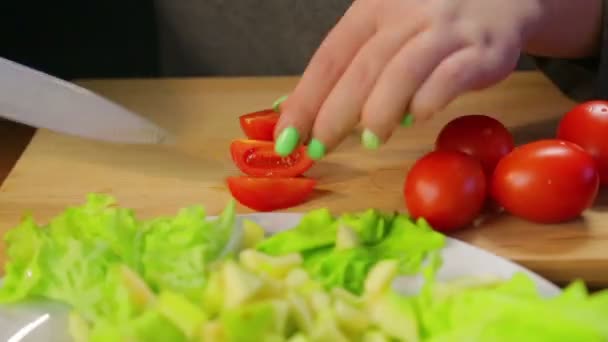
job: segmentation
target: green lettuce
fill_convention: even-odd
[[[132,268],[138,264],[135,238],[138,227],[138,223],[130,210],[114,207],[112,198],[100,195],[91,195],[83,206],[70,208],[52,220],[48,225],[38,226],[31,217],[26,217],[19,226],[9,231],[5,238],[9,258],[6,267],[5,283],[0,289],[0,303],[14,302],[29,298],[42,298],[60,301],[66,303],[82,312],[89,319],[94,319],[103,314],[101,307],[107,304],[105,296],[115,292],[114,284],[111,280],[111,271],[117,264],[125,264]]]
[[[5,268],[6,272],[0,291],[0,304],[14,303],[30,299],[39,299],[57,301],[68,305],[77,315],[78,329],[91,332],[91,339],[100,341],[111,332],[103,327],[139,326],[156,318],[147,312],[156,294],[165,291],[174,291],[195,300],[200,297],[206,284],[208,265],[220,258],[233,234],[235,215],[235,206],[232,200],[220,216],[212,220],[207,218],[203,209],[198,206],[183,209],[174,217],[164,217],[146,221],[138,220],[132,210],[118,207],[111,195],[91,194],[83,205],[69,208],[45,225],[37,225],[31,216],[26,216],[19,225],[5,235],[8,259]],[[125,330],[125,334],[138,333]]]
[[[338,226],[328,209],[323,208],[312,211],[304,215],[296,227],[281,232],[261,241],[256,247],[260,251],[264,252],[271,255],[282,255],[297,252],[303,252],[332,245],[335,241],[335,238]]]
[[[155,291],[168,290],[181,292],[194,299],[200,298],[201,290],[205,286],[208,263],[218,258],[231,238],[233,231],[235,216],[235,209],[234,202],[231,202],[216,220],[206,220],[205,211],[200,207],[194,207],[183,209],[174,217],[158,218],[143,224],[143,241],[141,255],[141,269],[144,278]]]
[[[398,259],[400,274],[416,274],[430,252],[440,250],[445,244],[445,236],[435,231],[422,219],[415,222],[404,214],[385,214],[372,209],[359,213],[347,213],[335,219],[325,208],[306,213],[296,227],[276,234],[260,242],[256,247],[260,251],[273,255],[283,255],[296,252],[303,253],[305,268],[327,288],[342,287],[356,294],[361,294],[364,280],[371,267],[381,260],[388,259]],[[340,229],[347,229],[353,236],[353,243],[346,247],[339,246]]]
[[[511,278],[489,281],[480,278],[477,282],[472,279],[465,281],[459,279],[449,282],[438,282],[435,277],[441,263],[437,258],[433,265],[429,265],[424,271],[426,282],[418,295],[405,296],[416,313],[420,333],[419,340],[428,342],[471,341],[508,342],[513,341],[606,341],[608,337],[608,327],[605,322],[608,317],[608,293],[589,294],[582,282],[574,282],[560,294],[551,298],[542,295],[531,278],[523,273],[516,273]]]
[[[440,281],[436,277],[442,265],[441,250],[445,245],[445,236],[433,230],[423,219],[413,220],[404,214],[382,213],[374,209],[333,217],[327,209],[312,210],[293,228],[261,240],[262,232],[258,227],[244,228],[246,238],[235,245],[235,207],[232,201],[217,219],[209,219],[202,207],[194,206],[180,210],[175,216],[140,221],[130,209],[117,207],[113,197],[92,193],[83,205],[69,208],[45,225],[38,225],[30,215],[5,235],[8,259],[0,292],[0,305],[38,299],[58,301],[71,307],[69,329],[76,342],[145,341],[225,341],[230,342],[256,340],[285,341],[345,340],[346,336],[363,336],[362,340],[430,342],[467,341],[501,342],[522,341],[608,341],[608,291],[590,294],[582,281],[574,282],[558,295],[548,299],[539,293],[533,280],[520,272],[508,279],[477,277]],[[422,276],[423,284],[417,292],[401,293],[390,285],[400,275]]]

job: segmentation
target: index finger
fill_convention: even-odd
[[[276,144],[277,153],[284,155],[291,153],[296,146],[297,142],[306,141],[309,135],[317,114],[326,98],[347,68],[358,51],[375,32],[376,27],[373,17],[369,15],[369,9],[364,5],[371,3],[359,0],[354,2],[337,24],[330,32],[313,56],[305,70],[299,82],[287,100],[281,104],[281,116],[275,130]],[[288,139],[282,135],[291,134]]]

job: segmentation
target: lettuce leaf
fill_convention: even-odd
[[[539,293],[533,280],[524,273],[516,273],[512,278],[496,282],[468,282],[468,286],[464,286],[460,283],[438,283],[434,278],[437,268],[428,271],[424,288],[420,294],[408,298],[416,309],[422,341],[441,342],[466,340],[500,342],[519,341],[605,341],[608,337],[608,328],[605,323],[607,306],[595,306],[598,297],[601,302],[601,295],[589,295],[580,283],[574,283],[561,294],[553,298],[547,298]]]
[[[233,232],[235,216],[235,204],[231,202],[216,220],[206,220],[204,210],[200,207],[195,207],[183,209],[174,217],[158,218],[144,224],[143,248],[141,257],[143,277],[153,289],[157,291],[167,290],[185,293],[189,298],[200,299],[205,283],[209,263],[218,258],[229,241]]]
[[[34,297],[39,295],[41,291],[40,287],[43,277],[43,272],[39,264],[41,248],[45,242],[46,237],[36,224],[31,216],[26,216],[19,227],[8,231],[5,236],[5,240],[7,244],[7,261],[5,265],[5,274],[0,291],[0,303],[9,303],[18,302],[32,296]]]
[[[38,299],[58,301],[68,305],[84,323],[92,325],[83,330],[92,332],[91,339],[102,340],[108,333],[103,326],[118,327],[135,322],[146,322],[155,318],[149,314],[144,318],[140,318],[146,311],[155,294],[164,291],[174,291],[194,300],[199,299],[206,284],[209,264],[220,258],[233,233],[235,217],[235,204],[232,200],[219,218],[211,220],[207,218],[203,209],[197,206],[183,209],[174,217],[157,218],[149,221],[138,220],[131,209],[117,207],[112,196],[91,193],[83,205],[68,208],[45,225],[37,225],[31,216],[25,217],[20,224],[5,235],[8,258],[5,277],[0,288],[0,304],[13,303],[31,299]]]
[[[256,246],[256,250],[276,256],[300,253],[303,261],[299,272],[260,276],[267,284],[260,288],[259,301],[244,302],[229,309],[218,304],[227,297],[217,295],[214,312],[209,310],[212,290],[228,291],[225,295],[234,294],[234,287],[228,287],[226,274],[214,273],[219,263],[232,259],[242,246],[232,246],[235,222],[235,202],[230,202],[218,218],[210,220],[202,207],[195,206],[182,209],[174,217],[163,217],[145,221],[137,219],[131,210],[117,207],[113,198],[105,195],[91,194],[83,205],[69,208],[45,225],[38,225],[31,216],[26,216],[19,225],[6,234],[7,254],[6,275],[0,288],[0,304],[41,298],[59,301],[71,307],[70,325],[72,336],[89,341],[195,341],[204,338],[216,340],[248,340],[252,338],[276,340],[317,335],[318,331],[295,331],[297,324],[286,319],[291,314],[286,304],[261,300],[273,295],[291,297],[294,285],[311,277],[316,287],[303,286],[301,295],[310,295],[317,307],[326,308],[316,319],[314,329],[326,329],[327,336],[340,336],[335,309],[374,324],[360,327],[372,336],[428,342],[466,341],[510,342],[515,341],[608,341],[608,290],[590,295],[582,281],[575,281],[558,296],[546,298],[539,293],[533,280],[521,272],[508,279],[469,278],[440,283],[436,278],[442,264],[441,251],[445,244],[445,236],[435,231],[422,218],[414,221],[405,215],[370,210],[333,217],[327,209],[314,210],[306,214],[296,227],[262,240]],[[374,273],[385,285],[392,281],[387,273],[369,272],[382,260],[390,260],[399,275],[422,275],[424,282],[419,290],[403,294],[387,285],[376,292],[363,289],[368,275]],[[323,304],[330,294],[335,296],[336,303]],[[342,293],[337,287],[351,291]],[[236,250],[226,251],[228,245]]]
[[[334,243],[337,230],[337,224],[328,209],[318,209],[305,214],[300,221],[297,226],[274,235],[261,241],[256,247],[256,249],[265,253],[272,255],[282,255],[297,252],[303,252],[332,245]]]
[[[361,294],[364,281],[369,271],[378,261],[386,259],[398,259],[401,274],[413,274],[418,272],[429,252],[441,249],[445,244],[445,237],[431,228],[424,220],[413,221],[404,214],[385,214],[372,209],[359,213],[348,213],[334,219],[326,208],[307,213],[298,225],[292,229],[278,233],[260,242],[256,247],[260,251],[273,255],[283,255],[295,252],[303,253],[305,268],[322,284],[327,288],[342,287],[356,294]],[[348,227],[358,236],[359,246],[347,249],[336,248],[336,241],[339,227]]]
[[[113,207],[114,200],[107,196],[93,194],[88,197],[88,201],[82,206],[69,208],[45,226],[37,226],[31,217],[25,218],[21,224],[7,233],[5,240],[8,247],[9,259],[6,270],[6,282],[0,289],[0,303],[14,302],[27,298],[40,297],[64,302],[81,311],[87,319],[94,319],[99,315],[97,306],[105,301],[104,296],[105,287],[115,285],[108,281],[110,271],[118,262],[133,267],[137,267],[137,244],[135,240],[138,224],[132,212],[126,209]]]

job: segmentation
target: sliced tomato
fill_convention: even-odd
[[[293,177],[300,176],[313,165],[313,160],[307,156],[305,148],[301,146],[294,151],[290,156],[282,157],[275,153],[274,148],[274,143],[269,141],[239,139],[232,142],[230,147],[232,159],[239,169],[244,173],[251,176],[262,177]]]
[[[240,116],[240,124],[243,131],[249,139],[269,141],[274,141],[274,130],[280,115],[272,109],[266,109],[261,111],[251,113]]]
[[[230,191],[235,199],[244,206],[257,211],[270,211],[292,207],[300,204],[306,201],[312,192],[316,184],[316,180],[302,177],[294,178],[263,178],[242,176],[236,177],[228,177],[227,182]]]

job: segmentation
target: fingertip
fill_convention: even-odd
[[[281,114],[279,117],[274,133],[275,141],[279,139],[282,134],[289,134],[284,132],[287,130],[294,130],[297,132],[299,141],[298,142],[303,144],[308,142],[311,134],[311,128],[315,120],[315,115],[311,112],[304,108],[298,106],[293,104],[294,99],[291,98],[281,105]],[[300,108],[302,109],[295,109]]]
[[[433,95],[432,89],[428,89],[425,91],[419,91],[414,95],[410,105],[410,112],[417,122],[424,122],[430,119],[439,111],[445,106],[438,98]],[[424,90],[424,86],[420,89]]]
[[[313,138],[308,145],[307,152],[307,153],[310,158],[314,160],[318,160],[322,159],[325,155],[327,151],[327,149],[324,143],[319,140],[315,138]]]
[[[361,123],[364,129],[361,135],[361,143],[363,147],[369,150],[375,150],[379,148],[388,141],[396,128],[412,120],[411,118],[405,118],[410,114],[404,115],[402,114],[406,111],[401,109],[397,110],[386,111],[381,105],[376,105],[369,101],[364,108]]]
[[[273,102],[272,107],[275,112],[280,113],[281,111],[281,107],[282,103],[286,101],[288,97],[288,95],[284,95],[280,97]]]
[[[425,122],[431,119],[437,110],[427,107],[423,107],[425,108],[421,108],[413,109],[411,114],[415,119],[417,122],[422,123],[420,122]],[[414,108],[416,107],[411,107]]]
[[[275,152],[279,155],[284,157],[290,155],[295,149],[298,145],[300,140],[300,135],[297,129],[293,126],[289,126],[281,131],[277,138],[275,142]]]
[[[400,124],[403,127],[409,127],[413,125],[415,116],[407,112],[407,114],[405,114]]]
[[[382,144],[382,142],[380,138],[374,132],[367,128],[362,132],[361,139],[362,144],[366,149],[371,150],[375,150],[379,148]]]

